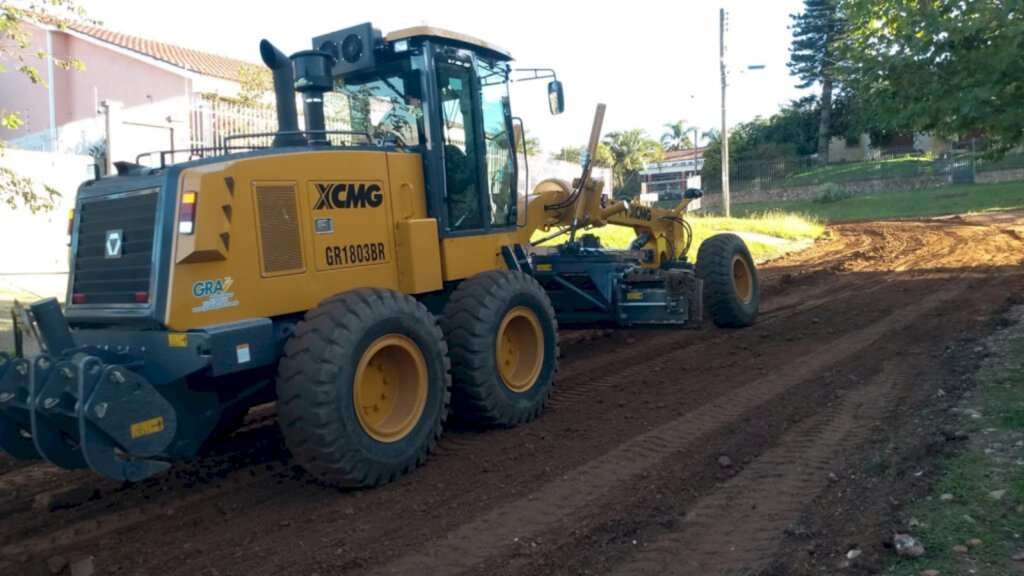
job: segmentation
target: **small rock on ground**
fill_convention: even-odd
[[[919,576],[941,576],[941,572],[937,570],[933,569],[927,569],[927,570],[920,571]]]
[[[949,502],[954,500],[956,498],[951,494],[947,493],[943,493],[945,494],[940,495],[940,501],[945,502]]]
[[[907,558],[919,558],[925,554],[925,549],[924,545],[909,534],[896,534],[893,539],[895,550],[899,556]]]
[[[982,540],[978,539],[979,538],[975,538],[974,539],[970,539],[967,543],[968,547],[973,548],[977,548],[982,546],[983,544]]]
[[[858,549],[852,549],[847,552],[846,557],[850,560],[852,560],[858,558],[862,553],[862,551]]]
[[[46,562],[47,566],[51,574],[56,575],[61,573],[68,565],[68,559],[62,556],[55,556],[50,558]]]
[[[722,455],[718,460],[718,464],[722,467],[725,468],[729,467],[733,464],[732,463],[731,459],[727,456]]]
[[[1020,562],[1024,562],[1024,550],[1020,551],[1017,551],[1011,556],[1012,560]]]
[[[957,545],[952,548],[953,553],[959,555],[966,555],[969,551],[967,547],[962,545]]]
[[[990,496],[996,500],[1000,500],[1004,497],[1008,490],[1004,489],[1000,489],[1002,490],[997,490],[990,492]]]
[[[71,563],[70,568],[71,576],[93,576],[95,573],[95,569],[92,557],[87,557]]]
[[[39,510],[50,512],[60,509],[76,507],[97,497],[99,493],[95,488],[84,486],[77,486],[69,488],[63,489],[43,493],[36,496],[34,500],[33,507]]]

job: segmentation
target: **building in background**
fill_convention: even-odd
[[[209,114],[203,115],[210,100],[236,97],[241,89],[239,81],[241,68],[255,64],[91,26],[72,24],[63,29],[39,23],[24,22],[23,26],[30,35],[35,48],[66,60],[77,59],[84,63],[85,70],[64,70],[40,59],[40,72],[46,84],[34,84],[21,73],[0,74],[0,108],[19,112],[24,123],[18,130],[0,132],[12,146],[22,149],[92,156],[108,167],[112,160],[134,160],[138,154],[159,150],[187,148],[203,136],[203,121],[210,125]]]
[[[666,152],[662,162],[648,164],[642,172],[646,185],[646,193],[651,194],[657,194],[660,200],[670,200],[680,198],[684,190],[691,187],[700,188],[699,178],[704,164],[704,154],[708,148],[695,148]]]

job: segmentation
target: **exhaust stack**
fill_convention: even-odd
[[[295,98],[295,81],[293,68],[291,60],[264,38],[260,44],[260,51],[263,62],[272,72],[278,120],[278,131],[272,143],[273,147],[302,146],[307,144],[307,140],[302,134],[299,128]]]

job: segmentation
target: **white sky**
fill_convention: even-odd
[[[786,67],[790,42],[790,14],[802,11],[802,0],[721,0],[716,3],[693,0],[610,2],[583,2],[562,0],[503,2],[460,0],[315,1],[161,0],[79,0],[79,4],[109,29],[259,63],[258,41],[265,37],[286,53],[311,48],[311,37],[368,21],[384,32],[425,23],[481,38],[509,50],[516,59],[512,66],[555,68],[566,89],[566,113],[553,117],[547,112],[545,81],[515,84],[512,95],[514,113],[523,117],[528,131],[550,152],[566,145],[583,145],[588,136],[596,103],[608,104],[603,132],[641,127],[655,138],[660,138],[665,123],[681,119],[704,130],[720,126],[719,7],[728,10],[727,61],[731,69],[728,108],[730,125],[775,112],[781,105],[801,95]],[[747,65],[765,65],[765,70],[747,71]]]

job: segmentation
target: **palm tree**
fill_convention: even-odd
[[[672,151],[693,148],[695,144],[690,140],[690,135],[695,129],[688,126],[684,120],[680,120],[673,123],[663,124],[666,130],[661,137],[661,143],[666,151]]]
[[[659,161],[663,155],[663,149],[658,142],[650,138],[643,129],[634,129],[623,132],[611,132],[605,136],[604,142],[608,147],[612,157],[613,163],[616,193],[628,193],[632,191],[621,188],[627,181],[636,183],[637,191],[639,186],[636,176],[648,163]]]

